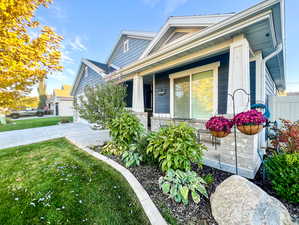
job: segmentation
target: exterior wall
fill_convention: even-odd
[[[161,73],[157,73],[155,76],[155,113],[170,113],[170,83],[169,74],[170,74],[197,67],[201,66],[215,62],[220,61],[220,66],[218,70],[218,114],[225,114],[227,110],[227,98],[228,86],[229,54],[229,53],[203,60],[183,66]],[[163,90],[166,94],[162,95],[162,96],[158,94]]]
[[[256,62],[254,61],[252,62],[250,62],[250,104],[252,105],[256,103]]]
[[[273,96],[277,95],[277,91],[276,86],[271,76],[271,75],[267,68],[266,70],[265,85],[265,91],[266,97],[269,96]]]
[[[103,83],[104,81],[102,76],[91,68],[89,67],[88,66],[87,76],[85,75],[83,75],[80,81],[78,82],[80,82],[75,93],[75,96],[82,94],[84,92],[84,88],[89,85],[92,86]]]
[[[74,115],[73,102],[74,101],[58,101],[59,111],[59,116],[72,116]]]
[[[205,130],[205,120],[190,120],[185,122],[197,129],[201,131],[198,136],[199,141],[204,144],[208,147],[208,151],[204,151],[204,164],[208,166],[223,170],[228,172],[235,173],[235,148],[234,137],[233,133],[229,134],[227,137],[213,141],[217,143],[216,147],[213,143],[212,136]],[[252,179],[255,175],[261,163],[261,161],[258,156],[257,150],[257,136],[253,136],[245,135],[237,131],[237,141],[238,165],[238,169],[239,175]],[[183,121],[175,121],[169,118],[161,117],[151,117],[151,127],[153,131],[157,131],[161,127],[173,123],[173,122],[178,123]]]
[[[109,66],[110,64],[115,65],[121,68],[137,60],[141,55],[149,44],[151,40],[147,40],[132,38],[128,38],[129,40],[129,50],[126,52],[124,52],[123,45],[124,40],[126,40],[126,36],[123,36],[120,40],[110,59],[108,62]]]

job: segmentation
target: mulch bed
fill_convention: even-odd
[[[218,225],[218,224],[213,217],[211,212],[210,201],[204,197],[202,197],[200,203],[196,205],[193,201],[189,201],[189,205],[185,205],[181,203],[177,203],[162,192],[162,191],[159,187],[158,180],[163,174],[158,167],[150,166],[146,165],[142,165],[137,167],[128,168],[131,172],[137,179],[142,185],[158,208],[161,210],[166,207],[172,212],[172,214],[177,220],[179,224],[190,225]],[[220,170],[205,166],[201,169],[196,166],[193,166],[193,170],[197,172],[201,176],[212,174],[214,178],[214,181],[207,189],[209,196],[215,191],[216,187],[232,174]],[[286,207],[290,213],[292,217],[298,220],[299,218],[299,205],[292,204],[285,201],[277,196],[269,184],[263,184],[262,179],[259,172],[258,172],[255,180],[250,180],[254,183],[260,187],[269,194],[274,197],[280,200]],[[122,165],[123,164],[120,158],[115,156],[107,156]],[[97,151],[99,149],[93,149]]]

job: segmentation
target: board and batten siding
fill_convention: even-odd
[[[266,69],[265,82],[265,91],[266,97],[269,96],[275,96],[277,95],[277,91],[276,86],[272,78],[270,73],[269,73],[268,69]]]
[[[87,73],[82,75],[81,79],[75,93],[75,96],[79,95],[83,93],[86,86],[92,86],[103,83],[104,81],[103,76],[98,73],[91,68],[87,66]],[[84,71],[83,72],[84,74]]]
[[[212,63],[220,61],[220,66],[218,69],[218,114],[226,114],[227,110],[227,96],[228,88],[229,54],[227,53],[222,55],[213,57],[186,65],[179,67],[163,72],[155,74],[155,113],[167,114],[170,113],[170,81],[169,76],[170,74],[182,71]]]
[[[108,62],[109,65],[113,65],[117,66],[121,68],[139,59],[139,58],[145,50],[149,44],[151,40],[146,40],[134,38],[128,38],[124,36],[125,37],[122,37],[111,56]],[[124,46],[123,44],[125,40],[129,39],[129,50],[126,52],[124,52]]]
[[[250,61],[250,103],[251,105],[256,104],[256,61],[252,61],[251,63]]]

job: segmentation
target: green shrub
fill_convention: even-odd
[[[13,123],[13,120],[11,118],[7,118],[7,116],[5,119],[7,124],[9,124]]]
[[[128,150],[130,145],[136,143],[144,131],[143,125],[141,124],[139,120],[135,115],[130,112],[127,112],[127,111],[120,114],[115,118],[112,120],[109,126],[111,136],[113,141],[118,147],[123,152]]]
[[[193,171],[189,171],[185,172],[178,170],[175,171],[171,169],[167,171],[166,176],[160,177],[159,182],[160,188],[162,189],[163,193],[167,194],[178,203],[183,202],[184,204],[188,204],[189,196],[189,192],[192,198],[195,203],[200,203],[200,194],[205,195],[203,196],[208,197],[208,195],[205,186],[206,182]]]
[[[202,151],[207,149],[204,145],[197,143],[195,132],[193,128],[183,123],[179,125],[172,125],[168,127],[162,128],[160,130],[149,137],[149,143],[147,149],[147,154],[153,154],[154,157],[160,161],[161,167],[164,172],[170,169],[191,170],[191,163],[195,163],[201,166],[202,164]]]
[[[299,201],[299,181],[298,183],[299,177],[299,153],[294,153],[292,154],[277,154],[272,157],[268,158],[265,163],[266,171],[269,178],[272,184],[273,189],[275,190],[278,195],[287,200],[291,202],[298,203]]]
[[[125,104],[124,100],[127,94],[125,85],[115,84],[111,82],[107,82],[99,85],[90,87],[86,87],[84,93],[84,97],[82,96],[77,99],[75,99],[74,104],[74,108],[79,111],[80,117],[85,119],[91,123],[96,123],[99,127],[108,128],[109,124],[113,119],[117,117],[118,114],[122,113],[125,109],[126,104]]]
[[[139,166],[141,163],[143,158],[142,157],[136,150],[128,150],[130,151],[125,151],[122,155],[122,160],[125,164],[125,165],[127,168],[135,166]]]

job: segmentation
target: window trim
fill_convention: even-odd
[[[213,95],[215,99],[213,103],[213,115],[217,114],[218,112],[218,68],[220,67],[220,63],[218,60],[217,62],[190,69],[171,74],[169,75],[170,81],[170,114],[171,118],[174,118],[174,79],[185,77],[189,76],[190,94],[190,101],[192,97],[192,75],[198,73],[209,71],[213,70]],[[189,117],[189,118],[194,119],[208,119],[206,118],[192,118],[192,104],[190,104]]]

